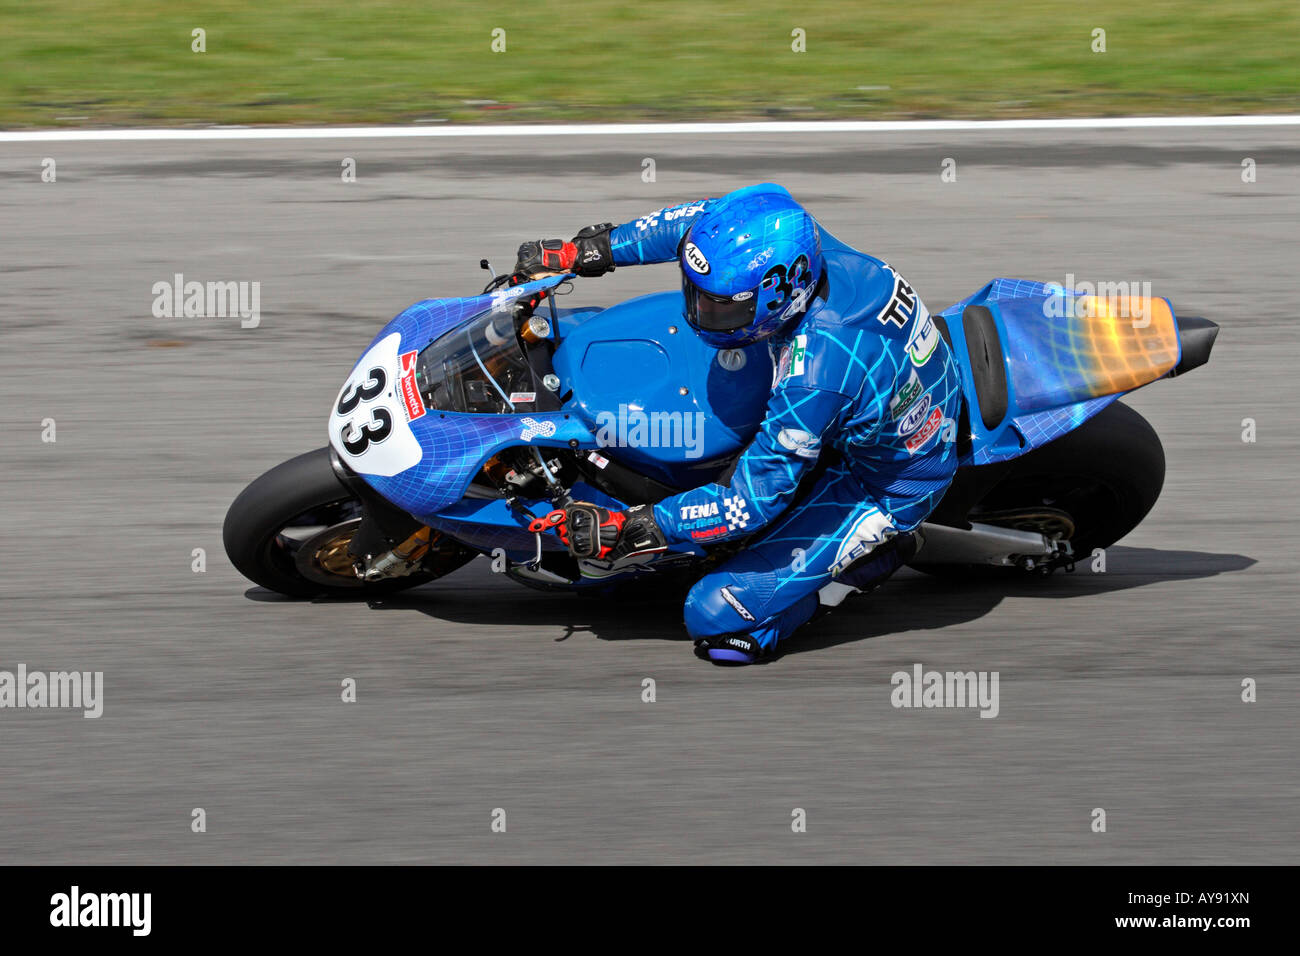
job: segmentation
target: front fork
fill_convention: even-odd
[[[348,553],[353,559],[353,566],[358,578],[369,582],[408,575],[418,569],[440,534],[384,498],[343,462],[331,446],[330,455],[331,465],[338,480],[361,501],[363,508],[362,520],[348,544]]]

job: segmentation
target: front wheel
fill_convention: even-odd
[[[262,587],[292,597],[335,596],[369,598],[421,585],[460,567],[475,556],[475,552],[436,535],[422,567],[407,576],[365,583],[354,574],[348,547],[364,513],[361,502],[335,475],[326,447],[281,463],[252,482],[232,503],[223,526],[223,541],[228,557],[241,574]]]

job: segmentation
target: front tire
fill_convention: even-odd
[[[360,501],[336,475],[330,461],[329,448],[322,448],[282,463],[253,481],[231,504],[223,526],[223,541],[228,558],[241,574],[262,587],[295,598],[327,596],[370,598],[421,585],[468,562],[475,553],[443,539],[432,548],[425,567],[406,576],[366,583],[351,573],[351,561],[345,547],[363,510]]]

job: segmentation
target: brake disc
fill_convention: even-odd
[[[348,551],[348,547],[362,520],[358,517],[323,529],[302,542],[293,556],[297,570],[308,580],[332,587],[361,587],[364,583],[356,574],[354,567],[354,558]]]

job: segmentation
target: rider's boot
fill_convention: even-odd
[[[698,638],[695,643],[697,654],[715,663],[725,665],[742,665],[762,662],[772,657],[779,642],[786,639],[801,625],[810,619],[817,607],[817,596],[815,592],[806,596],[764,625],[750,632],[732,632]]]

